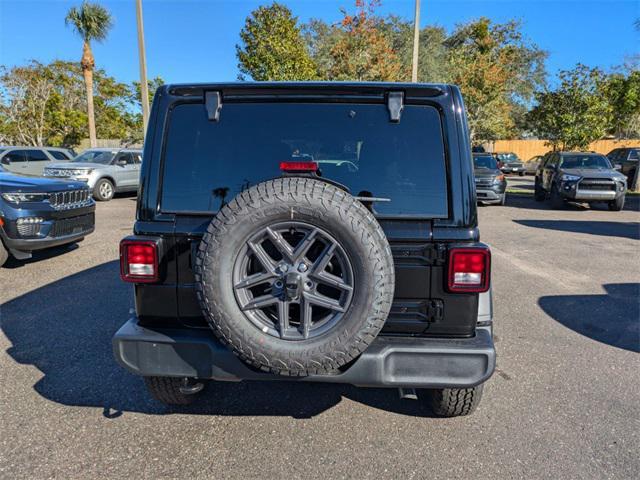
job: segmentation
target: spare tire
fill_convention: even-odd
[[[216,335],[247,363],[268,372],[291,376],[330,373],[359,356],[379,333],[389,313],[394,293],[394,271],[391,251],[383,231],[371,212],[345,191],[324,181],[301,177],[287,177],[261,183],[242,192],[222,208],[210,223],[198,249],[195,265],[196,290],[203,314]]]

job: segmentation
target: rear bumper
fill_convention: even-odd
[[[515,167],[505,166],[500,168],[501,171],[506,174],[511,173],[523,173],[527,171],[525,166]]]
[[[120,328],[113,338],[113,350],[118,363],[132,373],[143,376],[160,376],[187,377],[225,381],[258,380],[287,380],[352,384],[366,387],[462,388],[475,386],[487,380],[494,372],[496,355],[490,326],[477,328],[475,337],[466,339],[442,339],[407,337],[391,337],[379,336],[358,359],[343,371],[329,375],[315,375],[304,377],[285,377],[258,371],[247,366],[226,347],[216,340],[212,333],[206,330],[170,329],[151,329],[139,326],[136,318],[132,318]]]

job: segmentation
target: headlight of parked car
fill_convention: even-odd
[[[581,178],[580,176],[567,174],[563,174],[561,178],[562,181],[565,182],[574,182],[580,180]]]
[[[33,202],[37,202],[46,200],[49,196],[48,194],[40,193],[23,193],[18,192],[14,193],[3,193],[2,196],[4,199],[12,203]]]

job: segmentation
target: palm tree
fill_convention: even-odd
[[[96,147],[96,134],[93,99],[93,70],[95,66],[95,59],[92,52],[90,44],[92,40],[100,42],[105,39],[112,24],[112,18],[109,12],[105,8],[98,4],[89,2],[85,0],[80,7],[73,7],[69,10],[65,19],[65,24],[73,26],[78,34],[83,40],[83,52],[81,61],[87,96],[87,106],[88,122],[90,142],[92,147]]]

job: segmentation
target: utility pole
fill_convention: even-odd
[[[146,135],[146,133],[149,117],[149,99],[146,66],[146,59],[144,39],[142,4],[142,0],[136,0],[137,24],[138,43],[139,51],[140,77],[140,86],[141,100],[143,119],[143,135]]]
[[[420,24],[420,0],[415,0],[414,32],[413,46],[412,67],[412,72],[411,81],[415,83],[418,81],[418,62],[419,46]]]

